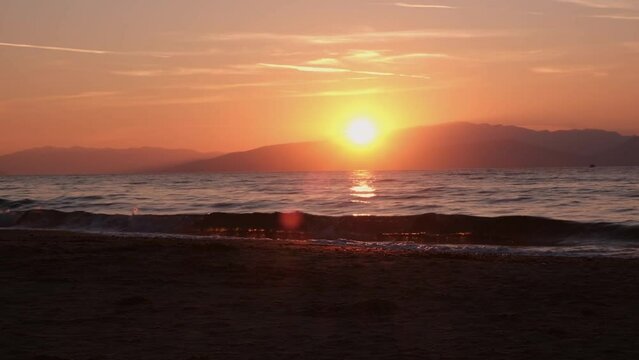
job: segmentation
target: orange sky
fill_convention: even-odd
[[[264,0],[205,1],[135,0],[86,1],[4,0],[0,20],[0,153],[47,145],[62,146],[119,147],[155,146],[230,151],[277,143],[333,137],[348,119],[360,116],[374,117],[388,129],[458,120],[513,124],[537,128],[601,128],[639,134],[639,0],[408,0],[401,2],[369,0]]]

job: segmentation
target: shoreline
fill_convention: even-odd
[[[0,232],[0,251],[4,264],[0,269],[1,292],[0,297],[0,357],[10,359],[107,359],[243,359],[247,358],[380,359],[402,358],[479,359],[488,358],[529,359],[541,358],[626,359],[639,357],[639,348],[633,341],[639,334],[638,284],[639,260],[600,258],[575,258],[434,254],[311,244],[288,240],[139,238],[54,231],[4,230]]]
[[[126,232],[77,230],[61,228],[38,228],[0,227],[0,234],[6,233],[9,237],[27,233],[33,236],[53,236],[59,238],[94,237],[100,239],[109,238],[114,239],[142,241],[164,240],[189,242],[206,241],[235,244],[261,244],[272,243],[301,248],[313,248],[318,250],[330,248],[344,251],[373,252],[431,257],[475,259],[489,258],[504,259],[531,258],[537,261],[545,259],[603,260],[607,259],[614,260],[639,261],[639,246],[632,243],[600,240],[596,242],[571,239],[551,245],[471,243],[444,242],[456,238],[448,237],[434,237],[442,243],[420,241],[409,237],[398,241],[386,240],[372,241],[349,239],[330,239],[294,238],[295,233],[287,234],[285,238],[265,237],[265,231],[244,232],[231,235],[209,234],[180,234],[145,232]]]

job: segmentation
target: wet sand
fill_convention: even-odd
[[[193,240],[126,238],[53,232],[2,230],[0,234],[0,359],[380,359],[639,359],[639,260],[445,256],[331,247],[292,242],[260,240]]]

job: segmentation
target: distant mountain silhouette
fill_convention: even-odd
[[[251,171],[262,172],[271,171],[275,172],[282,171],[315,171],[332,170],[342,168],[348,168],[346,160],[338,147],[328,142],[306,142],[268,146],[248,151],[232,153],[211,159],[195,161],[166,169],[167,172],[203,172],[220,171],[233,172]]]
[[[598,155],[596,158],[596,163],[617,166],[639,166],[639,136],[636,136],[629,139],[623,143]]]
[[[200,160],[166,168],[166,172],[237,172],[350,170],[355,169],[406,170],[472,168],[553,167],[561,166],[616,165],[639,165],[639,140],[608,131],[592,130],[538,131],[512,126],[460,123],[449,123],[402,130],[388,136],[383,146],[366,153],[353,152],[330,142],[308,142],[268,146],[244,152],[231,153],[212,159]]]
[[[444,145],[453,145],[461,143],[500,141],[515,141],[537,146],[569,154],[588,156],[600,153],[622,144],[630,138],[614,132],[588,129],[584,130],[537,131],[520,127],[500,125],[478,124],[458,122],[408,129],[402,131],[404,137],[420,142],[438,143]]]
[[[33,175],[37,174],[50,175],[79,174],[112,174],[142,172],[148,172],[167,167],[204,158],[212,158],[217,154],[201,153],[189,150],[173,150],[149,147],[129,149],[97,149],[76,147],[68,148],[43,147],[18,152],[6,155],[0,157],[0,172],[11,175]]]
[[[54,175],[71,174],[106,174],[163,172],[163,173],[323,171],[361,169],[384,170],[415,170],[469,168],[553,167],[562,166],[614,166],[639,165],[639,136],[624,136],[610,131],[590,130],[539,131],[512,126],[462,123],[448,123],[401,130],[387,136],[382,145],[369,151],[359,152],[328,141],[283,144],[263,147],[247,151],[231,153],[225,155],[201,153],[189,150],[172,150],[157,148],[117,149],[65,148],[43,147],[0,156],[0,174],[19,175],[48,174]]]

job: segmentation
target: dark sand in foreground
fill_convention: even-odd
[[[0,359],[402,359],[406,358],[443,359],[639,359],[639,261],[571,259],[438,256],[314,246],[291,242],[244,240],[185,240],[118,238],[48,232],[0,231]]]

